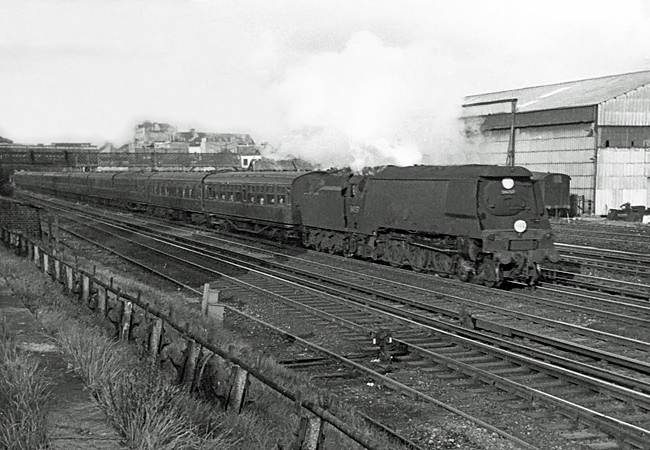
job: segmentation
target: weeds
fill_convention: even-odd
[[[35,359],[26,352],[20,350],[17,344],[2,329],[0,335],[0,448],[11,450],[37,450],[47,448],[48,444],[46,429],[46,415],[44,408],[48,398],[49,381]]]
[[[278,395],[253,384],[250,397],[255,399],[243,414],[231,414],[196,398],[169,381],[156,365],[138,355],[134,346],[112,340],[96,318],[58,292],[58,284],[43,278],[31,264],[9,257],[0,267],[0,276],[5,276],[15,293],[35,312],[50,334],[55,336],[62,350],[70,356],[73,368],[84,380],[89,391],[106,413],[129,447],[135,450],[173,449],[186,450],[255,450],[281,448],[293,439],[296,423],[292,404],[282,400]],[[294,378],[283,368],[264,358],[262,370],[274,373],[305,392],[310,390],[299,377]],[[254,354],[248,346],[239,342],[231,335],[218,333],[214,338],[222,346],[232,342],[235,354]],[[328,435],[329,449],[358,448],[333,433]],[[207,327],[190,307],[174,309],[184,315],[193,316],[194,324]],[[7,447],[13,450],[40,450],[40,446],[31,444],[23,447]]]

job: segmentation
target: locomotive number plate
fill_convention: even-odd
[[[509,243],[509,251],[524,251],[533,250],[537,249],[537,241],[533,240],[510,240]]]

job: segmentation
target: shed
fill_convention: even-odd
[[[514,164],[526,167],[532,171],[562,173],[571,176],[571,193],[582,199],[582,213],[606,215],[609,209],[616,208],[625,203],[650,206],[650,70],[470,96],[465,98],[462,114],[467,138],[477,145],[471,162],[487,164],[505,164],[513,121],[512,106],[515,101],[514,128]]]

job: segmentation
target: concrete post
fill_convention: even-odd
[[[220,290],[211,287],[209,283],[205,283],[204,286],[202,305],[202,311],[204,315],[213,319],[220,324],[224,323],[223,322],[225,307],[219,303]]]
[[[49,267],[49,255],[45,253],[43,255],[43,273],[48,274],[48,276],[50,272]]]
[[[60,261],[55,259],[54,262],[54,277],[55,281],[60,282],[61,280],[61,278]]]
[[[157,357],[159,352],[163,329],[163,321],[157,317],[153,322],[153,325],[149,340],[149,352],[152,357]]]
[[[99,287],[98,288],[98,299],[97,308],[100,313],[102,317],[106,317],[107,311],[107,293],[106,289],[102,286],[101,286]]]
[[[201,346],[192,339],[188,340],[185,352],[185,363],[183,371],[183,383],[190,392],[194,389],[194,381],[196,373],[198,359],[201,351]]]
[[[74,285],[73,268],[70,266],[65,266],[66,280],[66,287],[67,293],[72,293],[74,289]]]
[[[130,301],[123,302],[124,306],[122,317],[120,332],[120,340],[128,341],[130,336],[130,331],[132,320],[133,303]]]
[[[39,254],[40,250],[38,246],[36,245],[34,245],[33,251],[34,259],[34,263],[36,267],[40,267],[40,256]]]
[[[304,440],[302,445],[305,450],[317,450],[321,448],[321,444],[323,440],[323,422],[321,418],[317,416],[314,416],[309,418]]]
[[[54,218],[53,229],[52,229],[54,241],[53,243],[54,255],[56,255],[58,251],[59,247],[59,216],[55,214]]]
[[[81,278],[82,284],[82,288],[81,299],[83,303],[87,305],[89,301],[90,295],[90,281],[89,277],[82,273]]]
[[[249,383],[248,377],[250,373],[238,366],[234,366],[231,373],[231,381],[230,392],[227,401],[227,409],[235,411],[239,414],[243,409],[246,391]]]

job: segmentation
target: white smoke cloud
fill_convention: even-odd
[[[281,157],[294,156],[325,166],[350,167],[355,171],[367,166],[390,164],[409,165],[422,163],[426,152],[430,152],[443,135],[447,140],[453,139],[457,126],[457,111],[451,111],[460,104],[461,95],[448,87],[440,85],[440,55],[432,54],[432,49],[421,45],[411,45],[403,47],[389,46],[369,30],[354,33],[341,52],[326,51],[308,56],[303,60],[287,66],[280,80],[270,87],[271,94],[281,106],[284,122],[281,127],[269,136],[268,141],[277,149],[273,156]]]

